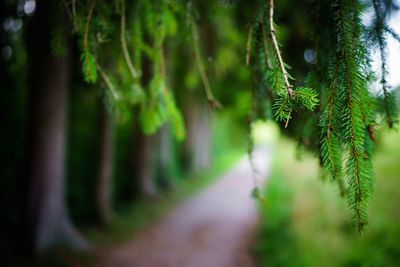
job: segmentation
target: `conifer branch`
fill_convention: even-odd
[[[334,130],[334,124],[338,123],[334,120],[334,107],[335,105],[334,100],[337,88],[338,65],[336,62],[332,83],[329,90],[329,100],[327,109],[327,113],[325,113],[327,118],[321,119],[321,123],[323,127],[321,143],[321,151],[323,164],[324,164],[330,173],[332,177],[338,184],[341,196],[344,196],[345,192],[345,188],[344,183],[342,177],[342,166],[340,154],[340,143],[337,137],[337,133],[333,132]]]
[[[361,72],[360,64],[364,63],[366,55],[358,53],[362,47],[360,39],[360,32],[361,24],[357,3],[353,2],[351,7],[346,0],[340,0],[338,5],[340,10],[337,14],[337,24],[339,28],[337,39],[340,48],[338,56],[340,64],[344,69],[342,75],[344,103],[345,107],[345,114],[343,122],[344,140],[348,143],[349,155],[346,168],[349,184],[349,192],[348,197],[349,205],[354,214],[354,218],[357,229],[361,233],[367,224],[367,208],[372,190],[372,175],[370,159],[363,156],[363,151],[365,147],[365,138],[366,130],[363,122],[361,109],[361,104],[363,94],[366,89],[364,82],[365,78]]]
[[[122,0],[121,5],[121,25],[120,40],[123,52],[124,57],[127,64],[133,80],[137,80],[138,74],[136,70],[130,57],[128,49],[125,35],[126,27],[126,23],[125,4],[125,0]]]
[[[362,232],[364,227],[366,223],[363,218],[363,212],[360,207],[364,199],[363,192],[361,185],[362,181],[361,182],[360,169],[359,162],[360,152],[356,143],[356,128],[355,130],[356,125],[354,119],[354,113],[353,109],[355,108],[353,104],[353,100],[351,90],[351,82],[349,70],[350,66],[346,65],[347,73],[347,94],[349,117],[350,129],[351,133],[350,139],[352,159],[350,160],[354,161],[354,170],[350,170],[351,172],[355,172],[350,175],[355,178],[354,180],[355,186],[354,191],[354,196],[355,203],[352,203],[355,208],[357,223],[357,225],[359,232]]]
[[[276,31],[274,25],[273,19],[274,11],[274,4],[273,0],[269,0],[269,15],[270,15],[269,19],[270,29],[270,33],[272,41],[278,61],[279,66],[281,70],[282,74],[289,97],[292,98],[293,96],[293,87],[289,82],[289,75],[285,68],[280,51],[276,36]]]
[[[399,42],[400,42],[400,36],[395,30],[390,27],[386,25],[385,28],[386,31],[391,34],[393,38]]]
[[[375,26],[374,28],[379,47],[380,56],[381,64],[381,77],[380,82],[382,86],[382,94],[383,106],[387,124],[392,129],[395,119],[396,118],[392,118],[391,106],[390,101],[391,101],[390,96],[388,90],[389,90],[389,86],[386,79],[386,76],[388,73],[386,65],[386,42],[384,34],[384,30],[386,26],[383,20],[382,13],[382,8],[380,4],[377,0],[372,1],[376,18]]]
[[[248,32],[248,36],[246,48],[246,65],[248,66],[250,63],[251,52],[252,42],[253,26],[254,25],[250,24]]]

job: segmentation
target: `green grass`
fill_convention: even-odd
[[[396,132],[385,133],[380,141],[374,161],[375,171],[377,180],[375,196],[370,205],[369,211],[370,221],[369,228],[363,235],[359,235],[350,223],[350,216],[344,199],[340,198],[337,186],[329,181],[323,181],[316,158],[306,153],[301,161],[297,161],[295,157],[295,143],[282,138],[276,148],[273,170],[266,187],[266,199],[260,206],[262,213],[262,221],[259,231],[258,240],[254,247],[254,251],[259,266],[396,266],[400,265],[400,157],[400,133]]]

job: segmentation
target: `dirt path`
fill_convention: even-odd
[[[248,161],[246,157],[213,184],[193,197],[182,203],[156,224],[136,236],[134,240],[112,250],[99,261],[98,267],[236,267],[248,267],[253,266],[248,250],[257,222],[257,213],[255,203],[250,195],[253,185],[251,179],[251,173]],[[264,178],[268,169],[270,154],[269,149],[258,149],[254,154],[254,163]]]

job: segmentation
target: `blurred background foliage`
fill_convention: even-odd
[[[397,266],[400,261],[399,226],[400,213],[398,207],[400,200],[400,187],[399,144],[400,132],[385,131],[378,139],[379,145],[374,159],[376,180],[376,193],[369,208],[371,220],[367,231],[361,235],[354,232],[345,203],[344,199],[337,197],[338,190],[332,182],[326,181],[327,177],[316,159],[307,152],[298,153],[297,145],[292,141],[281,136],[277,141],[275,147],[275,155],[272,172],[266,183],[265,200],[259,204],[262,215],[262,222],[259,229],[257,241],[252,249],[260,266]]]

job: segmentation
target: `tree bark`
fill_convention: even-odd
[[[96,204],[98,221],[100,224],[104,224],[108,223],[110,218],[111,212],[110,204],[111,184],[112,179],[113,159],[113,118],[111,112],[107,111],[102,102],[100,107],[99,132],[99,144],[98,163],[98,167],[96,190]]]
[[[88,244],[73,226],[67,213],[65,199],[65,162],[66,120],[67,96],[70,65],[68,55],[62,58],[57,58],[52,55],[50,47],[52,27],[49,21],[51,15],[50,8],[52,1],[39,1],[37,5],[36,13],[30,22],[27,29],[27,41],[29,70],[28,79],[30,90],[29,129],[29,178],[30,184],[28,210],[28,226],[30,234],[31,248],[34,253],[39,253],[53,246],[65,246],[75,249],[88,249]]]

